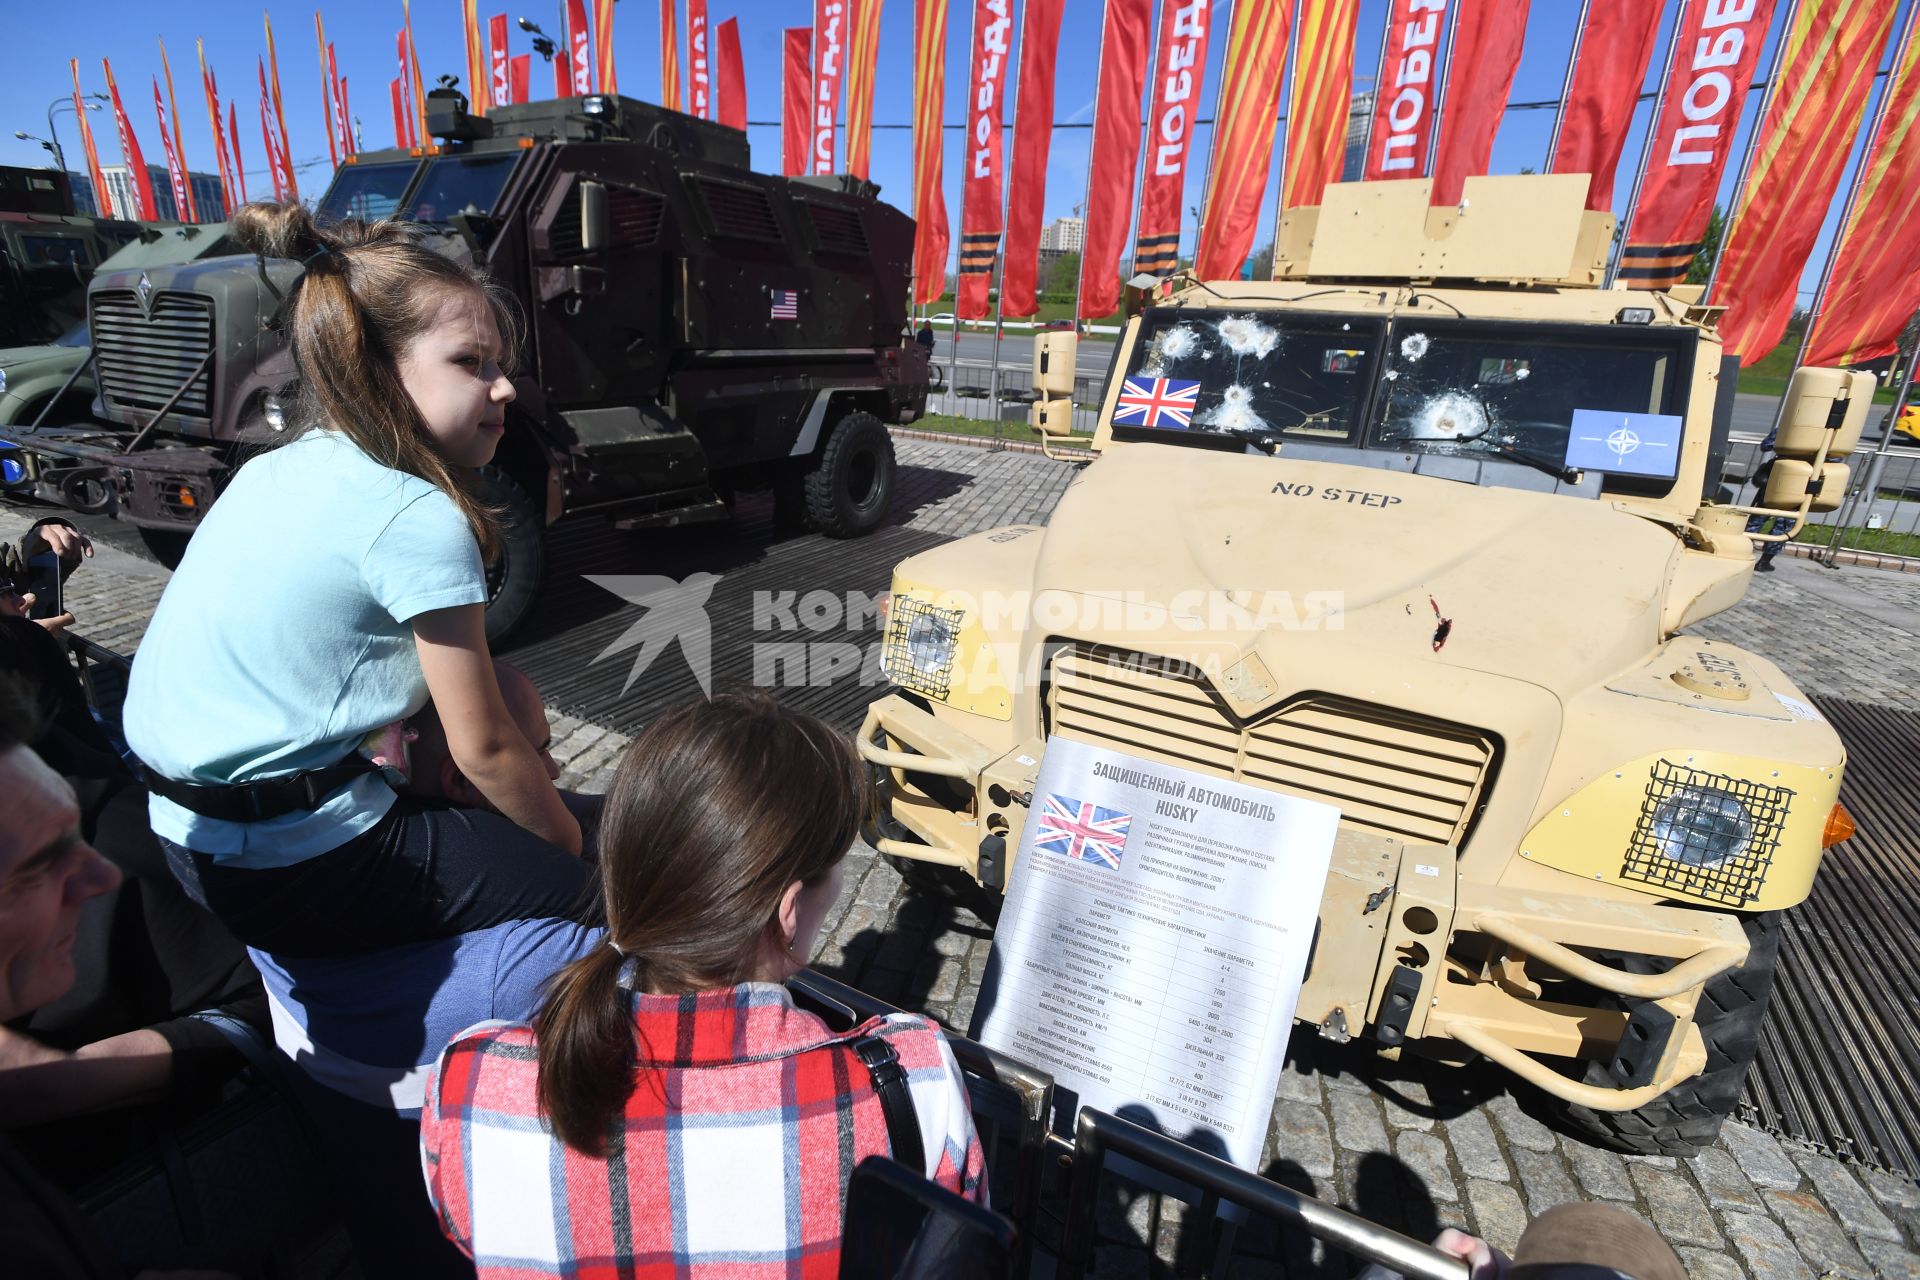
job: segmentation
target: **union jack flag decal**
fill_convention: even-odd
[[[1086,862],[1112,870],[1118,870],[1133,816],[1118,810],[1100,807],[1065,795],[1049,793],[1044,796],[1034,843],[1035,848],[1055,852],[1074,860]]]
[[[1200,387],[1200,381],[1164,378],[1126,377],[1116,405],[1113,419],[1116,424],[1179,429],[1189,429],[1196,408]]]

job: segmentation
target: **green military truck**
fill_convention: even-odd
[[[85,290],[92,275],[105,259],[141,234],[140,223],[75,214],[67,174],[56,171],[0,166],[0,349],[53,342],[84,319]]]
[[[543,528],[567,514],[596,513],[628,529],[725,518],[738,492],[772,491],[778,516],[842,538],[870,531],[889,509],[895,465],[886,423],[913,421],[925,411],[926,354],[906,336],[906,307],[913,225],[866,181],[845,177],[789,179],[752,172],[742,132],[618,96],[590,96],[506,107],[476,118],[455,90],[428,95],[428,148],[366,152],[340,168],[316,207],[323,218],[403,218],[420,224],[435,250],[480,266],[515,297],[528,325],[505,436],[481,486],[508,513],[503,555],[490,572],[489,634],[498,639],[528,614],[543,573]],[[294,367],[276,317],[300,264],[228,255],[179,266],[101,274],[88,292],[99,422],[43,428],[22,441],[35,499],[130,520],[163,555],[176,554],[237,465],[284,432]]]

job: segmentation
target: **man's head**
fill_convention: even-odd
[[[442,798],[465,807],[490,809],[494,807],[466,778],[451,756],[443,726],[431,703],[408,723],[420,734],[412,748],[409,793]],[[498,660],[494,665],[503,700],[512,719],[540,756],[550,778],[557,779],[561,770],[550,754],[552,736],[543,700],[534,684],[522,671]]]
[[[80,812],[71,789],[29,746],[32,700],[17,682],[0,682],[0,795],[7,796],[8,820],[0,826],[0,1020],[10,1020],[50,1003],[66,993],[75,980],[71,951],[81,906],[88,900],[117,886],[121,874],[79,837]]]

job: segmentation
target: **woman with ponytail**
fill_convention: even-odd
[[[773,1274],[832,1277],[837,1271],[845,1186],[856,1163],[870,1154],[893,1155],[948,1188],[985,1202],[984,1160],[959,1072],[939,1030],[924,1018],[901,1013],[840,1033],[795,1006],[782,983],[804,966],[841,887],[842,864],[871,798],[852,743],[820,722],[759,695],[725,695],[660,716],[628,749],[607,797],[599,845],[607,926],[604,942],[557,974],[533,1023],[477,1026],[449,1044],[427,1082],[421,1132],[428,1188],[447,1234],[487,1278],[671,1272],[716,1280]],[[888,1061],[904,1070],[905,1089],[887,1085]]]
[[[250,204],[235,214],[231,234],[263,258],[289,259],[304,268],[280,307],[300,383],[285,442],[242,465],[196,532],[145,633],[126,702],[125,731],[153,793],[149,817],[179,879],[245,943],[273,955],[318,956],[398,946],[523,918],[591,916],[591,868],[580,859],[581,828],[504,703],[484,636],[485,562],[497,553],[496,515],[469,488],[473,472],[491,462],[515,391],[508,375],[516,331],[504,296],[471,267],[428,250],[399,222],[319,224],[300,205]],[[457,767],[487,801],[485,809],[433,806],[397,795],[395,770],[392,728],[432,698]]]

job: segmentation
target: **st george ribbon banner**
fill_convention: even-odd
[[[1037,314],[1038,258],[1047,170],[1053,127],[1057,57],[1065,0],[1027,0],[1023,16],[1014,125],[1013,155],[1009,176],[1006,237],[1000,292],[1001,314],[1016,319]]]
[[[1842,231],[1803,363],[1824,366],[1862,363],[1896,352],[1903,327],[1920,307],[1920,205],[1912,194],[1920,190],[1920,51],[1919,22],[1909,16],[1909,28],[1895,63],[1878,129],[1865,156],[1849,222]]]
[[[1748,91],[1774,12],[1775,0],[1693,1],[1674,39],[1664,104],[1651,140],[1640,196],[1628,215],[1618,279],[1630,288],[1663,289],[1684,282],[1704,237]]]
[[[513,102],[511,81],[508,14],[498,14],[489,18],[489,56],[490,94],[495,105],[506,105]]]
[[[489,106],[490,88],[486,45],[477,9],[477,0],[461,0],[467,71],[466,80],[469,112],[476,115],[485,115]],[[319,16],[316,10],[316,24]]]
[[[1126,238],[1142,130],[1141,104],[1151,40],[1151,0],[1108,0],[1104,13],[1079,286],[1077,314],[1079,319],[1097,319],[1111,314],[1119,304],[1119,262]]]
[[[599,93],[618,94],[613,37],[615,11],[614,0],[594,0],[593,17],[593,35]],[[672,63],[673,75],[668,79],[668,67],[663,65],[663,105],[678,111],[677,49],[667,61]],[[677,40],[670,27],[674,0],[663,0],[662,17],[663,28],[662,43],[663,50],[673,49]]]
[[[1818,237],[1821,220],[1807,211],[1828,209],[1845,169],[1895,16],[1895,6],[1880,0],[1828,0],[1797,6],[1746,187],[1730,225],[1711,293],[1728,307],[1719,327],[1726,352],[1739,355],[1743,366],[1758,362],[1780,342],[1794,308],[1798,280]]]
[[[1133,271],[1158,276],[1170,275],[1178,265],[1186,168],[1203,85],[1213,14],[1210,0],[1162,0],[1159,47],[1148,115],[1147,157],[1141,188]]]
[[[709,28],[707,0],[688,0],[688,62],[687,69],[689,113],[699,118],[712,119],[711,33]]]
[[[715,27],[716,106],[718,122],[726,126],[744,131],[747,123],[747,113],[743,61],[738,30],[738,19],[730,18]]]
[[[1432,203],[1437,206],[1458,204],[1466,177],[1488,173],[1493,144],[1503,116],[1520,59],[1529,8],[1528,0],[1457,0],[1462,4],[1446,63],[1447,88],[1436,147]]]
[[[1359,0],[1300,0],[1297,54],[1284,159],[1282,209],[1320,205],[1326,185],[1342,178],[1351,107],[1354,50]]]
[[[810,84],[812,31],[810,27],[785,28],[783,42],[782,173],[788,176],[797,176],[807,173],[812,99]]]
[[[915,238],[913,303],[923,305],[936,301],[944,291],[950,232],[943,190],[943,109],[945,93],[945,48],[949,0],[916,0],[914,39],[913,122],[913,198],[916,229]]]
[[[1363,177],[1368,181],[1424,177],[1428,170],[1435,93],[1437,89],[1440,52],[1445,34],[1448,0],[1391,0]]]
[[[1550,172],[1591,174],[1586,208],[1597,211],[1611,210],[1616,170],[1654,45],[1665,0],[1606,0],[1589,6],[1586,26],[1579,36],[1568,92],[1564,102]]]
[[[956,316],[964,321],[986,317],[990,278],[999,247],[1002,220],[1003,110],[1012,32],[1008,0],[974,0],[971,46],[972,71],[967,101],[960,248]]]
[[[849,0],[849,48],[846,72],[846,172],[863,179],[870,176],[872,130],[872,108],[877,67],[878,39],[882,0]]]
[[[811,125],[809,131],[809,172],[819,176],[835,173],[837,120],[846,49],[846,0],[815,0]]]
[[[1252,250],[1271,161],[1276,118],[1286,64],[1292,5],[1259,0],[1235,0],[1227,28],[1227,42],[1216,101],[1212,156],[1196,257],[1196,270],[1203,280],[1238,279]]]
[[[101,217],[114,217],[104,172],[99,160],[97,149],[86,111],[80,83],[77,57],[69,60],[73,86],[73,98],[96,205]],[[218,135],[217,104],[211,107],[215,114],[215,134]],[[221,171],[224,184],[226,177],[224,157]]]
[[[157,220],[158,216],[150,175],[131,123],[126,113],[108,60],[103,57],[103,65],[123,159],[129,170],[134,199],[133,217],[145,221]]]

